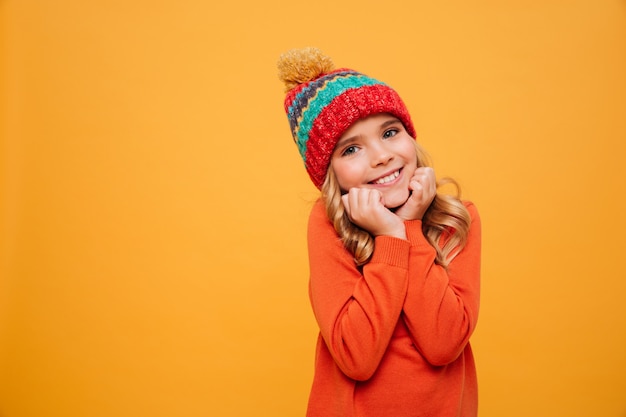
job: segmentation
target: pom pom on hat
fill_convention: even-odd
[[[294,49],[286,52],[280,56],[278,63],[279,78],[285,85],[287,92],[300,84],[308,82],[315,79],[321,75],[329,72],[334,69],[334,65],[331,59],[323,54],[319,49],[311,47],[300,49]]]
[[[321,188],[327,172],[333,150],[340,137],[352,124],[360,119],[379,113],[389,113],[398,118],[412,137],[417,137],[407,108],[395,90],[380,81],[353,70],[345,68],[335,70],[332,60],[317,49],[309,47],[291,50],[281,55],[278,62],[279,78],[285,85],[287,93],[284,103],[293,138],[297,145],[309,176],[317,188]]]

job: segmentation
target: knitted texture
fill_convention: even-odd
[[[379,113],[389,113],[398,118],[412,137],[416,138],[415,131],[408,110],[396,91],[384,83],[359,72],[347,68],[333,69],[332,61],[314,47],[289,51],[282,55],[278,62],[279,76],[288,89],[284,104],[292,134],[311,180],[318,189],[323,184],[334,148],[341,135],[354,123],[360,119]]]

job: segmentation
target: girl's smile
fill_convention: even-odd
[[[410,195],[409,183],[417,166],[417,157],[414,140],[408,133],[399,119],[387,113],[380,113],[361,119],[353,124],[339,139],[331,157],[331,165],[341,189],[344,193],[353,188],[371,188],[379,190],[383,195],[384,205],[388,208],[396,208],[404,204]]]
[[[376,180],[369,182],[372,184],[382,185],[385,184],[389,184],[396,180],[399,176],[401,171],[401,169],[399,169],[388,175],[383,176],[383,177]]]

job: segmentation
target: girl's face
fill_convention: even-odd
[[[414,140],[407,132],[399,119],[387,113],[382,113],[367,117],[356,122],[342,135],[336,145],[332,155],[330,165],[334,172],[342,192],[346,192],[353,187],[377,189],[382,193],[384,203],[387,208],[397,208],[406,202],[410,194],[409,183],[417,167],[417,155]]]

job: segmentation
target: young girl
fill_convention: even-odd
[[[480,247],[480,219],[473,204],[437,192],[438,184],[422,149],[415,141],[416,135],[409,113],[399,95],[386,84],[350,69],[334,69],[330,59],[313,47],[283,53],[278,64],[280,77],[287,87],[285,107],[293,136],[311,180],[322,192],[310,215],[308,237],[310,268],[310,302],[320,330],[316,351],[315,372],[307,412],[309,417],[358,416],[394,417],[413,416],[477,416],[477,378],[469,340],[476,326],[479,306]]]

